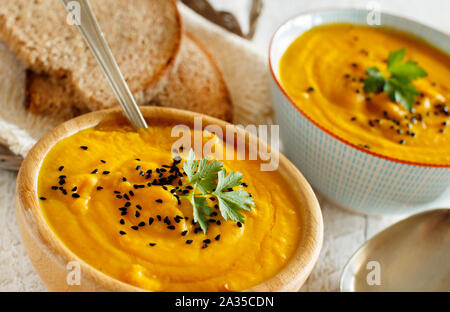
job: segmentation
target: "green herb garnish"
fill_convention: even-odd
[[[364,81],[364,90],[366,93],[379,92],[386,92],[390,100],[394,102],[398,102],[411,112],[416,101],[415,97],[420,95],[420,93],[415,86],[410,83],[418,78],[427,77],[427,72],[419,66],[417,62],[410,60],[402,63],[407,49],[402,49],[390,52],[387,62],[387,72],[391,77],[387,77],[381,73],[378,67],[372,67],[365,69],[368,76]]]
[[[178,197],[187,198],[192,205],[193,211],[194,222],[198,222],[205,235],[208,227],[208,216],[211,216],[213,210],[208,204],[207,197],[213,196],[217,198],[219,209],[223,218],[226,220],[230,219],[234,221],[244,223],[244,217],[242,210],[250,211],[254,203],[250,194],[243,190],[233,190],[233,188],[241,185],[242,174],[238,172],[231,172],[227,175],[222,162],[215,160],[209,161],[206,157],[199,161],[195,159],[195,155],[192,149],[183,165],[183,168],[190,182],[183,185],[180,189],[190,185],[192,188],[189,193],[181,195]]]

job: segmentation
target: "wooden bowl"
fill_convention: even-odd
[[[101,121],[111,118],[124,118],[118,109],[90,113],[65,122],[48,133],[34,146],[24,161],[18,175],[16,190],[16,209],[19,226],[24,244],[33,265],[48,289],[52,291],[142,291],[144,290],[115,279],[94,268],[80,259],[62,243],[47,223],[40,208],[37,190],[39,170],[48,151],[60,140],[84,129],[96,126]],[[291,260],[278,274],[266,281],[245,291],[297,291],[308,277],[316,262],[322,245],[323,233],[323,224],[321,212],[318,201],[309,184],[295,166],[284,156],[280,154],[278,171],[292,184],[293,188],[298,194],[302,204],[300,208],[303,226],[302,234],[296,250]],[[225,131],[226,122],[204,115],[175,109],[156,107],[142,107],[142,113],[146,119],[158,119],[174,121],[184,124],[193,124],[194,117],[198,116],[202,117],[203,126],[211,124],[220,126]],[[70,265],[70,261],[76,261],[79,265],[81,276],[81,285],[71,285],[66,281],[71,278],[70,273],[77,268]],[[245,132],[247,149],[251,134]],[[235,133],[245,131],[234,126]]]

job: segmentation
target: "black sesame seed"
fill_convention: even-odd
[[[210,200],[215,201],[217,199],[214,197],[209,197]]]
[[[168,216],[166,216],[163,221],[165,223],[169,225],[171,224],[170,220],[169,220]]]
[[[142,160],[138,158],[134,159],[137,161],[141,161]]]
[[[104,160],[100,160],[101,162],[105,164],[107,162]]]
[[[99,186],[95,189],[100,190],[104,189],[103,188],[102,186]]]
[[[163,203],[163,200],[162,199],[161,199],[154,200],[158,203]]]
[[[141,222],[137,225],[141,227],[146,225],[146,223],[145,222]]]
[[[122,213],[121,211],[121,216],[123,216],[127,215],[127,211],[123,211]]]
[[[77,191],[77,186],[76,186],[70,191],[75,192]]]
[[[206,239],[202,241],[207,244],[211,243],[211,240],[210,239]]]
[[[136,168],[137,171],[141,169],[141,166],[139,164]]]
[[[154,222],[154,218],[150,217],[148,223],[150,225]]]
[[[121,199],[122,199],[122,195],[116,195],[116,198]]]
[[[171,226],[166,227],[171,230],[175,230],[175,226],[173,225],[169,225]]]
[[[139,228],[138,226],[131,226],[131,229],[136,230],[140,229]]]
[[[158,222],[159,221],[163,220],[161,219],[163,218],[159,215],[157,215]]]
[[[58,190],[58,186],[52,186],[51,189],[54,190]]]
[[[123,231],[118,232],[121,234],[119,235],[126,235],[127,233]]]
[[[114,190],[113,193],[116,194],[121,194],[121,192],[116,190]]]
[[[221,221],[219,220],[217,220],[216,223],[219,227],[221,225]]]
[[[88,150],[88,147],[86,146],[80,146],[80,148],[84,150]]]
[[[124,225],[125,223],[124,219],[120,219],[120,224]]]
[[[76,193],[73,193],[72,196],[74,198],[80,198],[80,195]]]
[[[398,129],[397,132],[399,134],[403,134],[403,131],[400,129]]]
[[[441,133],[445,133],[445,129],[440,129],[439,132]]]
[[[98,169],[94,169],[91,173],[91,174],[95,174],[98,173]]]
[[[125,193],[123,196],[126,200],[130,200],[129,196]]]
[[[188,232],[186,229],[185,231],[181,232],[181,236],[185,236]]]
[[[314,88],[312,87],[308,87],[306,91],[309,92],[313,92],[314,90]]]
[[[242,226],[241,222],[237,222],[237,226],[239,227],[243,227]]]
[[[129,192],[130,196],[134,196],[134,193],[131,189]]]
[[[221,235],[219,233],[215,238],[216,241],[220,240]]]
[[[208,247],[208,244],[205,243],[202,247],[202,249],[204,249]]]
[[[135,217],[138,218],[140,217],[140,215],[139,211],[136,211],[135,213]]]
[[[136,205],[136,208],[140,210],[142,210],[142,209],[141,205],[137,204],[139,205]]]
[[[127,180],[126,177],[123,177],[122,180],[124,182],[128,181]]]
[[[64,168],[64,166],[60,166],[58,169],[58,171],[62,171]]]
[[[102,173],[103,175],[107,175],[110,174],[110,171],[103,171]]]
[[[44,197],[40,197],[40,200],[46,200],[46,198]]]
[[[156,243],[149,243],[149,246],[154,247],[152,246],[156,246]]]
[[[400,140],[399,143],[403,145],[404,143],[405,145],[405,140]]]
[[[186,244],[192,244],[193,240],[186,240]]]

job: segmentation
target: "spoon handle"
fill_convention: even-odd
[[[98,23],[93,13],[88,0],[61,0],[69,13],[73,18],[72,20],[77,27],[95,57],[107,79],[126,116],[137,128],[148,128],[147,124],[141,113],[137,104],[128,86],[106,41]]]

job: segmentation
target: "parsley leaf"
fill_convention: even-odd
[[[223,167],[223,163],[215,160],[209,161],[205,158],[200,160],[197,173],[193,176],[190,182],[197,185],[198,189],[204,194],[208,194],[212,192],[216,187],[217,183],[216,182],[218,176],[217,172]]]
[[[415,101],[415,97],[421,94],[420,93],[415,86],[411,84],[412,81],[427,76],[427,72],[419,66],[417,62],[411,60],[401,63],[406,53],[406,49],[402,49],[390,52],[387,62],[387,73],[391,74],[389,78],[383,75],[377,67],[370,67],[365,70],[368,76],[363,82],[364,84],[364,90],[366,93],[379,92],[385,91],[391,101],[399,103],[411,112]]]
[[[369,77],[364,80],[364,91],[367,93],[378,92],[384,89],[385,79],[377,67],[371,67],[366,69],[368,76]]]
[[[188,199],[193,208],[193,212],[194,222],[198,222],[204,233],[206,234],[208,226],[208,216],[212,215],[213,210],[208,204],[207,196],[215,196],[218,201],[219,207],[222,217],[226,220],[230,219],[234,221],[244,223],[245,217],[242,213],[243,210],[250,211],[254,203],[253,199],[249,193],[241,189],[233,190],[233,188],[241,185],[242,178],[242,174],[238,172],[231,172],[227,175],[222,162],[215,160],[209,160],[205,157],[199,161],[196,160],[192,149],[183,165],[184,171],[190,181],[176,190],[181,193],[176,196]],[[197,189],[202,193],[195,193]],[[184,193],[189,189],[188,195]],[[185,187],[191,185],[190,189]]]
[[[191,149],[186,160],[183,165],[184,172],[186,173],[189,179],[190,180],[191,180],[198,166],[198,161],[195,160],[195,155],[193,150]]]
[[[227,177],[225,169],[222,169],[218,174],[218,182],[217,189],[212,193],[218,198],[219,204],[219,208],[224,219],[228,221],[228,217],[234,221],[244,223],[244,218],[240,211],[244,210],[249,211],[254,203],[248,192],[241,190],[228,190],[241,184],[242,175],[238,172],[231,172]]]
[[[208,225],[208,219],[204,216],[210,216],[212,212],[212,209],[208,206],[207,205],[207,201],[205,197],[198,197],[194,195],[194,193],[191,193],[189,199],[193,207],[193,214],[194,222],[198,222],[204,233],[206,234],[207,229]]]

